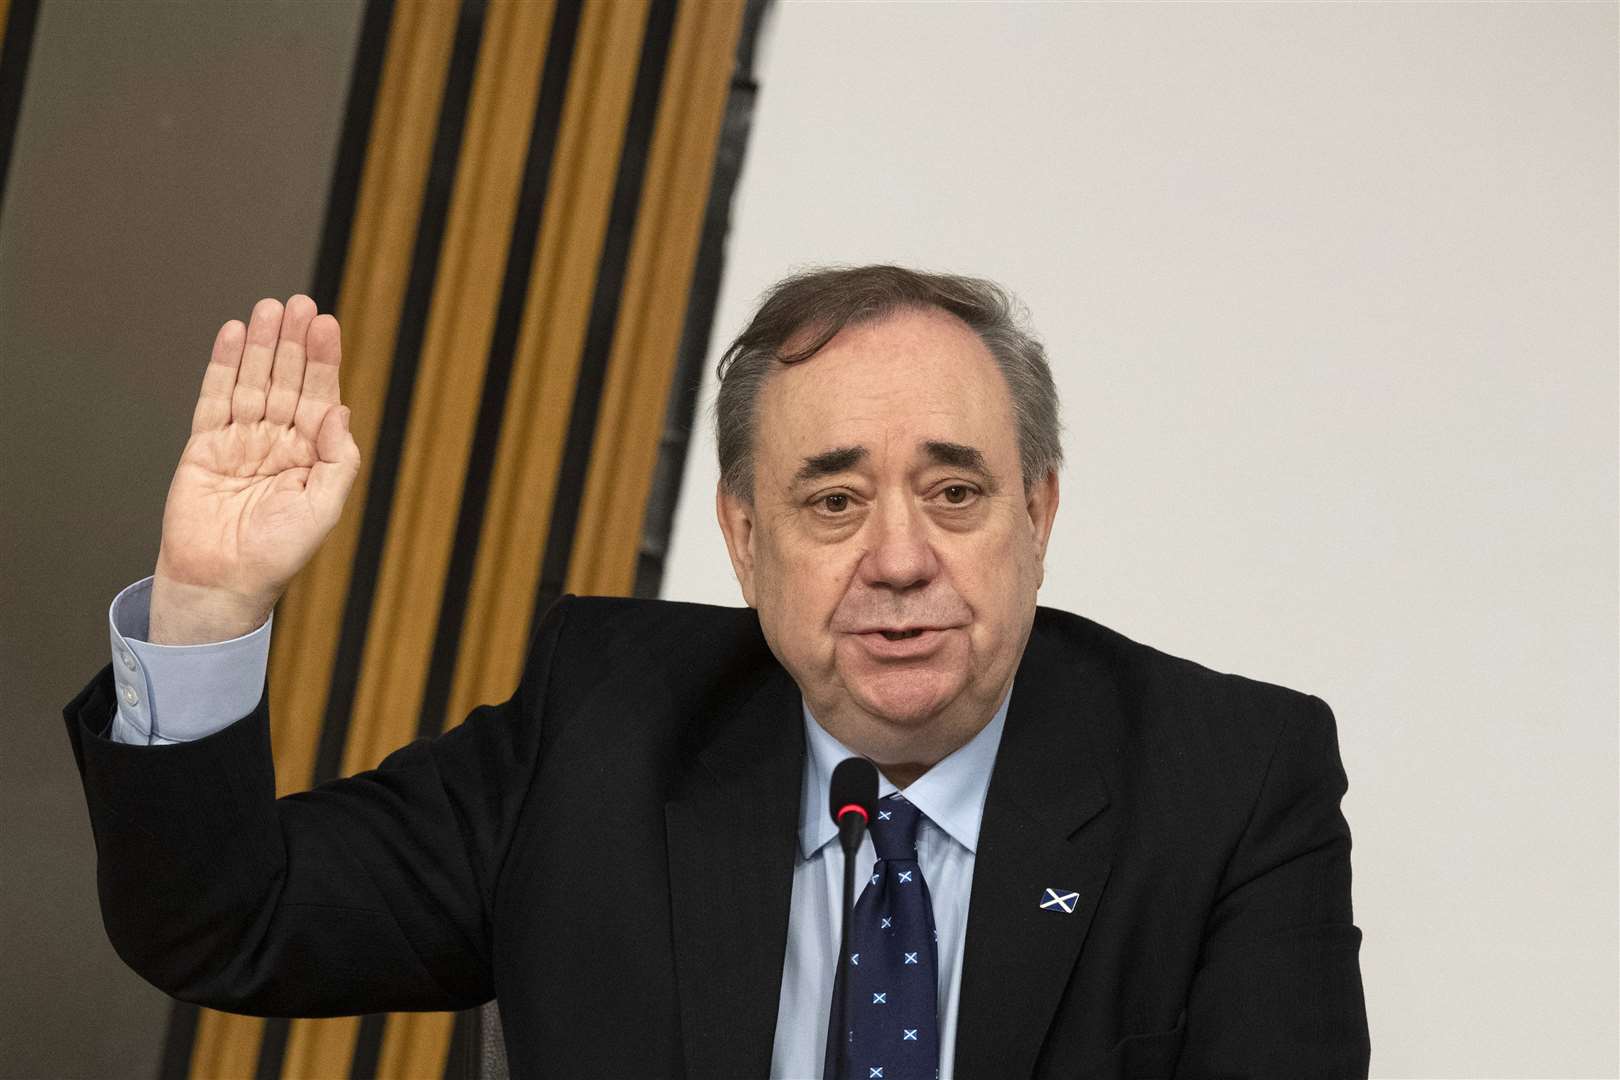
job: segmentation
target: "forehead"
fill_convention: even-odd
[[[1016,459],[1016,439],[1009,390],[987,347],[970,327],[943,310],[904,310],[875,321],[845,328],[809,360],[778,368],[762,389],[757,418],[757,449],[769,468],[797,467],[800,458],[833,447],[864,446],[876,457],[890,453],[913,454],[923,439],[946,440],[980,448],[992,466]]]

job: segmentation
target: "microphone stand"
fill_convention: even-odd
[[[850,927],[852,920],[854,901],[854,880],[855,862],[859,853],[859,832],[857,835],[855,850],[849,851],[847,843],[843,861],[843,875],[841,940],[835,981],[841,988],[837,1000],[838,1024],[836,1028],[839,1040],[834,1077],[838,1079],[847,1075],[847,1058],[849,1051],[848,1018],[850,989],[847,974],[850,940]]]
[[[877,803],[878,775],[875,765],[864,759],[851,756],[835,767],[829,786],[829,809],[838,829],[843,858],[843,896],[839,951],[834,968],[834,999],[831,1005],[832,1020],[829,1024],[829,1038],[837,1037],[837,1045],[823,1057],[824,1069],[831,1073],[825,1080],[840,1080],[847,1075],[849,1048],[849,982],[848,973],[854,900],[854,874],[863,839]]]

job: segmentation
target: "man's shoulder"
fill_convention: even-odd
[[[681,672],[755,666],[773,660],[754,609],[665,600],[618,597],[566,595],[549,611],[544,622],[556,624],[560,650],[569,666],[599,666],[621,669],[630,662],[643,672],[649,667]]]
[[[1084,616],[1055,608],[1039,607],[1034,630],[1068,656],[1110,679],[1120,694],[1138,705],[1159,708],[1173,705],[1179,711],[1226,711],[1240,706],[1244,712],[1309,710],[1317,699],[1310,693],[1250,676],[1217,670],[1207,665],[1136,640],[1119,631]]]
[[[616,627],[645,632],[668,628],[688,628],[696,626],[715,628],[736,626],[758,628],[757,612],[753,608],[726,606],[664,599],[568,594],[558,603],[567,603],[569,620],[601,627]]]
[[[1083,708],[1074,711],[1074,720],[1093,733],[1120,790],[1133,784],[1160,784],[1177,791],[1201,791],[1210,812],[1223,805],[1238,815],[1244,814],[1284,739],[1312,748],[1312,768],[1337,768],[1335,720],[1326,703],[1306,692],[1244,675],[1216,670],[1202,663],[1147,645],[1083,616],[1044,607],[1038,611],[1035,628],[1052,675]]]
[[[753,609],[651,599],[565,595],[544,615],[532,640],[522,693],[542,706],[553,741],[578,720],[589,726],[591,746],[600,751],[623,752],[646,762],[660,760],[680,742],[683,753],[701,746],[741,710],[757,706],[768,687],[782,692],[793,685],[766,642]]]

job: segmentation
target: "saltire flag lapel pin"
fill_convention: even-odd
[[[1062,892],[1053,888],[1046,888],[1044,895],[1039,904],[1040,909],[1060,912],[1064,914],[1073,914],[1078,901],[1078,893],[1073,891]]]

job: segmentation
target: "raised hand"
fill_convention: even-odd
[[[150,641],[167,645],[226,640],[260,627],[293,577],[309,561],[336,523],[359,469],[361,454],[348,428],[349,409],[341,405],[339,392],[340,328],[332,314],[319,314],[311,298],[296,294],[284,306],[272,298],[258,301],[246,326],[235,319],[220,327],[195,410],[190,436],[168,491],[151,603]]]

